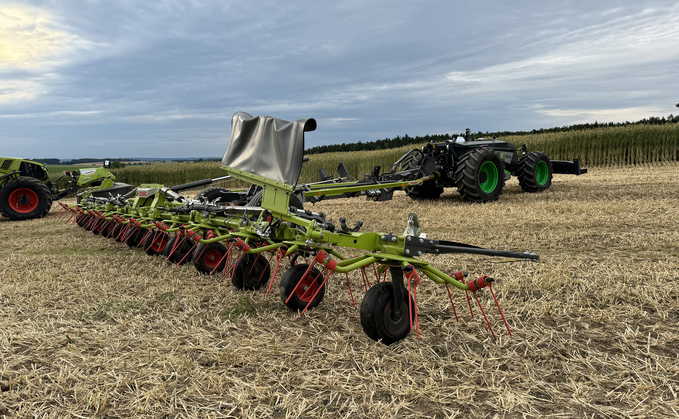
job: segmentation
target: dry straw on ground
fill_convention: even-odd
[[[0,222],[0,417],[187,417],[287,418],[544,417],[673,417],[679,416],[679,289],[679,180],[677,163],[659,166],[596,170],[581,177],[557,176],[550,191],[535,195],[522,194],[515,180],[509,183],[499,202],[482,205],[466,205],[452,189],[437,203],[414,202],[399,193],[392,202],[379,203],[338,199],[318,204],[312,209],[326,212],[330,219],[362,220],[366,231],[403,232],[408,211],[416,211],[429,237],[461,241],[492,248],[539,252],[541,262],[493,263],[493,258],[457,255],[432,258],[438,268],[491,275],[499,279],[496,289],[515,336],[509,339],[485,293],[481,297],[501,338],[494,342],[482,320],[470,318],[462,292],[453,293],[460,320],[456,322],[445,289],[426,280],[419,290],[421,339],[411,334],[406,340],[388,347],[370,340],[361,331],[358,308],[352,308],[347,286],[336,278],[320,306],[302,317],[287,310],[276,294],[265,297],[263,292],[239,292],[226,282],[198,274],[192,266],[170,267],[164,262],[62,222],[52,213],[45,219],[22,222]],[[353,277],[354,292],[359,304],[363,294],[359,278]]]

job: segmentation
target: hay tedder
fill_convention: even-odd
[[[253,185],[247,190],[233,192],[218,188],[208,188],[191,200],[179,194],[181,190],[211,183],[212,179],[173,187],[156,184],[144,184],[126,195],[103,197],[91,196],[74,206],[62,204],[64,217],[93,232],[142,249],[150,255],[159,255],[177,265],[191,261],[200,272],[228,277],[236,288],[246,290],[265,288],[268,296],[283,259],[289,259],[290,266],[281,277],[278,287],[281,299],[289,309],[303,313],[321,304],[331,275],[347,283],[353,304],[354,299],[348,272],[359,271],[366,291],[360,307],[360,319],[363,330],[370,338],[389,344],[405,338],[413,329],[418,330],[417,288],[423,275],[435,282],[446,286],[452,304],[451,286],[465,292],[471,310],[470,294],[476,301],[493,335],[493,329],[477,297],[477,292],[485,288],[491,293],[509,334],[510,330],[493,291],[493,279],[484,275],[473,279],[465,272],[445,273],[418,257],[427,254],[463,253],[537,260],[537,254],[491,250],[461,243],[432,239],[421,233],[417,214],[410,213],[404,234],[360,232],[361,221],[349,228],[344,218],[339,218],[339,227],[328,221],[323,213],[305,210],[301,203],[305,198],[356,194],[376,188],[371,182],[297,184],[303,160],[304,133],[315,130],[315,119],[303,119],[289,122],[267,116],[253,117],[245,113],[236,113],[232,120],[232,136],[221,166],[229,174],[225,178],[241,180]],[[381,188],[414,186],[431,179],[426,177],[409,182],[380,183]],[[370,286],[369,273],[376,275],[377,283]],[[392,280],[387,281],[387,270]]]

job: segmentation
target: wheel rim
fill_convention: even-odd
[[[15,211],[22,214],[29,213],[37,208],[39,200],[38,195],[33,191],[29,189],[22,188],[14,191],[10,193],[9,200],[10,207]]]
[[[401,315],[397,320],[392,319],[393,308],[392,304],[394,300],[390,300],[384,307],[383,316],[383,323],[387,330],[393,333],[397,333],[403,330],[408,324],[407,320],[408,316],[408,306],[403,302],[400,307]]]
[[[159,239],[154,241],[153,240],[151,247],[154,251],[159,253],[165,250],[166,244],[167,244],[167,240],[163,237]]]
[[[318,289],[318,284],[315,278],[310,275],[305,275],[300,281],[300,283],[296,290],[296,295],[299,300],[306,303],[311,302],[312,298],[316,293]]]
[[[535,174],[536,172],[536,181],[539,185],[543,185],[547,183],[548,179],[549,172],[547,164],[544,160],[540,160],[542,161],[539,161],[536,167]]]
[[[218,265],[223,255],[218,250],[212,249],[207,251],[206,251],[203,257],[203,262],[206,267],[213,269]]]
[[[483,163],[480,169],[480,178],[486,178],[480,184],[481,190],[485,193],[489,193],[494,191],[497,186],[499,178],[497,166],[491,161],[487,161]]]

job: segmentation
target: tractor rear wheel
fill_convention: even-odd
[[[53,200],[49,188],[39,180],[31,177],[22,176],[9,180],[0,190],[0,211],[4,216],[13,220],[21,220],[37,218],[42,218],[48,213],[51,208]]]
[[[226,247],[221,243],[215,243],[201,244],[195,249],[192,261],[195,268],[200,272],[208,275],[214,271],[218,271],[224,268],[225,262],[223,258],[227,251]]]
[[[502,191],[505,181],[504,170],[504,166],[498,155],[490,149],[483,148],[479,148],[468,152],[461,157],[455,169],[454,181],[463,200],[471,202],[480,202],[484,203],[497,200]]]
[[[404,300],[399,303],[399,313],[396,314],[394,298],[393,284],[390,282],[381,282],[371,287],[365,295],[360,310],[360,318],[362,327],[365,333],[373,340],[377,341],[381,339],[386,346],[403,339],[409,334],[412,321],[415,319],[415,304],[411,296],[410,307],[408,301],[408,294],[404,295]]]
[[[261,254],[249,254],[245,253],[236,264],[232,278],[232,282],[237,289],[250,290],[256,290],[267,284],[271,276],[271,270],[270,265],[265,256]]]
[[[308,275],[304,276],[305,272],[309,268],[309,264],[298,264],[287,270],[281,279],[279,289],[281,298],[288,308],[294,311],[303,311],[308,305],[310,309],[315,307],[322,301],[325,291],[325,286],[321,287],[324,279],[321,275],[319,270],[315,268],[311,269]],[[311,299],[318,290],[316,297]]]
[[[519,161],[518,179],[521,187],[524,192],[534,193],[546,190],[550,187],[552,179],[552,165],[550,160],[545,153],[537,151],[525,154]]]

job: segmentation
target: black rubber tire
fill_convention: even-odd
[[[401,303],[401,316],[396,321],[392,320],[390,314],[393,309],[392,305],[394,298],[393,283],[389,282],[381,282],[371,287],[365,295],[362,302],[360,310],[360,319],[363,330],[370,338],[376,341],[380,341],[386,345],[389,345],[405,338],[410,332],[410,323],[408,320],[409,307],[406,293],[404,300]],[[412,311],[411,312],[411,323],[415,318],[415,303],[411,296]]]
[[[464,201],[485,203],[497,200],[502,192],[505,183],[504,166],[499,156],[490,149],[483,148],[479,148],[468,152],[462,156],[456,166],[454,181],[457,186],[458,190]],[[484,164],[491,164],[495,166],[497,181],[493,189],[485,191],[482,185],[487,181],[481,167],[489,168]]]
[[[182,265],[192,260],[193,254],[193,250],[192,250],[194,242],[189,238],[184,238],[183,244],[180,246],[170,255],[176,241],[176,240],[180,240],[180,244],[183,237],[173,237],[168,241],[163,254],[167,259],[169,255],[169,261],[173,263],[178,263]]]
[[[431,180],[424,182],[420,185],[412,186],[407,186],[405,190],[407,196],[414,200],[434,200],[439,198],[444,191],[443,187],[437,184],[437,180]],[[409,158],[402,166],[403,170],[409,170],[421,166],[424,156],[420,153],[416,153]],[[416,176],[409,180],[414,180],[418,177]]]
[[[320,271],[314,267],[310,272],[308,276],[304,278],[304,282],[286,304],[286,302],[295,289],[298,283],[303,279],[302,277],[308,268],[309,264],[299,264],[293,266],[285,272],[280,281],[279,288],[281,298],[288,308],[294,311],[301,311],[306,308],[313,295],[323,282],[324,278],[320,275]],[[323,286],[318,293],[309,306],[309,309],[316,307],[323,299],[325,292],[325,286]],[[313,279],[316,278],[315,285]],[[303,294],[308,291],[307,295]]]
[[[118,230],[118,234],[115,234],[114,238],[115,241],[121,243],[125,240],[125,236],[129,233],[128,225],[122,224],[120,226],[120,230]],[[115,233],[115,229],[114,232]]]
[[[202,244],[198,245],[194,251],[192,262],[195,268],[200,272],[208,275],[213,272],[217,272],[224,269],[224,266],[226,262],[223,257],[227,252],[227,248],[221,243],[216,243]]]
[[[117,241],[116,239],[117,239],[120,234],[121,230],[122,230],[123,226],[122,224],[116,224],[112,231],[111,232],[110,238]]]
[[[97,221],[95,225],[91,230],[94,235],[100,235],[103,231],[103,229],[107,222],[107,220],[103,220],[101,219]]]
[[[420,185],[411,186],[407,186],[405,192],[411,199],[416,200],[432,200],[439,199],[441,194],[444,192],[444,187],[438,185],[436,180],[432,179],[424,182]]]
[[[519,168],[517,175],[521,187],[524,192],[533,193],[540,192],[548,189],[551,185],[553,174],[551,161],[545,153],[537,151],[525,154],[519,161]],[[544,171],[546,166],[546,177]],[[540,165],[540,170],[537,169]]]
[[[154,231],[145,238],[142,246],[144,250],[148,255],[152,256],[163,255],[166,248],[166,246],[170,239],[168,234],[163,232]]]
[[[112,230],[115,228],[116,224],[115,222],[110,222],[110,220],[106,220],[102,226],[102,231],[98,234],[104,237],[107,237],[112,234]]]
[[[261,206],[264,190],[259,190],[261,191],[256,192],[248,202],[247,205],[257,207]],[[299,209],[304,209],[303,205],[299,197],[293,194],[290,197],[289,206]]]
[[[249,254],[245,253],[240,259],[235,266],[232,278],[232,283],[237,289],[246,290],[257,290],[267,284],[271,276],[271,268],[265,256],[261,254]]]
[[[89,215],[81,214],[80,214],[76,216],[76,224],[81,227],[83,227],[85,226],[86,222],[89,218]]]
[[[125,235],[123,241],[131,248],[136,248],[144,237],[145,231],[140,229],[136,227],[132,227]]]
[[[100,220],[93,216],[88,216],[86,223],[82,226],[84,227],[86,231],[93,231],[96,225]]]
[[[39,180],[31,177],[21,176],[8,180],[0,190],[0,212],[7,218],[14,220],[24,220],[44,217],[48,213],[51,208],[53,201],[51,193],[48,187]],[[20,195],[26,202],[24,203],[16,202]],[[22,190],[27,191],[22,193]]]

